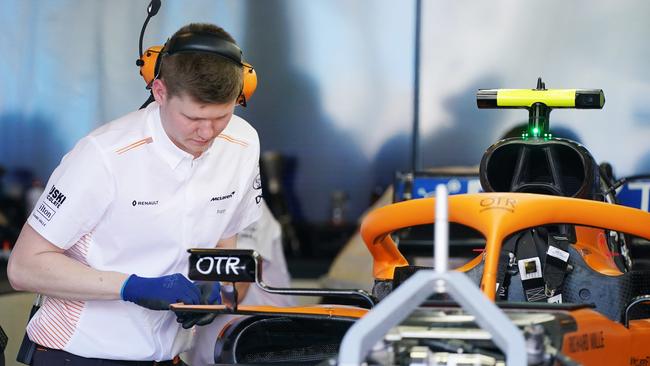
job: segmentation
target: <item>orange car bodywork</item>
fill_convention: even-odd
[[[488,298],[494,300],[495,296],[498,261],[502,243],[507,236],[523,229],[555,223],[563,223],[610,229],[645,238],[650,240],[650,213],[627,207],[589,200],[521,193],[480,193],[449,196],[449,221],[472,227],[482,233],[486,239],[484,272],[480,287]],[[374,260],[374,277],[378,279],[392,279],[395,267],[408,265],[389,234],[396,230],[412,226],[432,223],[435,219],[434,210],[435,198],[426,198],[401,202],[380,208],[370,213],[362,223],[361,234]],[[613,262],[598,244],[581,241],[582,254],[593,269],[605,274],[615,275],[621,273],[612,266]]]
[[[644,319],[631,321],[628,329],[622,324],[610,320],[601,314],[591,309],[583,309],[570,312],[579,327],[575,332],[567,333],[563,339],[562,352],[581,364],[588,365],[646,365],[650,360],[650,319]]]
[[[587,200],[519,193],[483,193],[449,196],[449,221],[472,227],[482,233],[487,240],[484,252],[456,270],[467,271],[485,260],[481,289],[488,298],[494,300],[498,261],[502,243],[509,235],[528,228],[555,223],[576,224],[577,243],[573,245],[591,268],[605,275],[614,276],[622,275],[607,247],[604,228],[650,239],[650,213],[622,206]],[[582,308],[575,310],[557,310],[568,313],[578,328],[563,335],[561,352],[582,365],[650,365],[650,319],[631,320],[628,327],[607,317],[592,309]],[[427,198],[401,202],[380,208],[370,213],[361,224],[361,234],[374,260],[373,272],[376,279],[392,279],[396,267],[409,265],[407,261],[397,248],[390,235],[394,230],[434,222],[435,199]],[[332,318],[358,319],[367,313],[366,309],[342,305],[322,305],[293,307],[251,306],[240,305],[234,313],[238,314],[269,315],[311,315]],[[193,305],[173,304],[172,311],[210,311],[222,313],[234,312],[223,305]]]
[[[343,305],[318,305],[304,306],[286,307],[255,305],[239,305],[235,311],[223,305],[187,305],[180,303],[170,305],[171,310],[180,312],[185,311],[206,311],[226,314],[255,315],[276,315],[280,316],[305,315],[324,316],[328,318],[343,318],[356,319],[360,318],[368,312],[367,309]]]
[[[472,268],[485,259],[484,270],[480,288],[491,301],[495,299],[497,269],[502,243],[508,236],[523,229],[555,223],[576,224],[577,241],[574,247],[592,269],[606,275],[615,276],[623,275],[614,262],[613,255],[608,249],[604,228],[633,235],[650,240],[650,213],[627,207],[589,200],[519,193],[481,193],[449,196],[449,221],[469,226],[481,232],[486,239],[486,246],[483,253],[457,269],[462,272]],[[631,320],[628,328],[591,309],[582,309],[568,312],[577,323],[577,331],[564,334],[562,352],[577,362],[588,365],[650,365],[650,319]],[[362,223],[361,234],[374,260],[374,276],[378,279],[391,279],[396,267],[407,265],[407,261],[400,253],[390,235],[395,230],[412,226],[432,223],[435,219],[435,198],[427,198],[401,202],[380,208],[370,213]]]

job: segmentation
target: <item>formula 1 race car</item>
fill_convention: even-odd
[[[636,265],[628,250],[631,245],[644,246],[650,241],[650,213],[616,204],[614,178],[600,167],[585,147],[571,140],[554,137],[549,130],[549,118],[552,108],[602,109],[605,101],[602,90],[547,89],[540,79],[536,89],[508,89],[478,90],[477,99],[478,108],[528,108],[529,126],[519,137],[504,139],[491,146],[481,160],[479,176],[484,192],[408,200],[376,209],[365,218],[359,230],[373,258],[375,284],[371,295],[361,290],[281,289],[268,287],[262,280],[261,259],[255,252],[208,249],[190,251],[190,279],[253,282],[266,291],[296,295],[341,296],[360,299],[366,306],[328,304],[303,307],[172,305],[176,312],[210,312],[244,315],[224,328],[215,345],[215,364],[286,364],[483,365],[650,365],[650,272]],[[484,244],[481,252],[450,273],[446,271],[446,249],[436,249],[435,270],[411,265],[394,240],[401,229],[435,225],[436,244],[445,242],[447,221],[478,233]]]

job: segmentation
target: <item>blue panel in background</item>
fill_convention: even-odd
[[[617,192],[617,197],[619,204],[640,209],[644,211],[649,211],[650,189],[650,179],[643,179],[641,180],[637,180],[625,183]]]
[[[434,196],[436,186],[440,184],[446,184],[450,195],[451,194],[477,193],[482,191],[480,183],[479,177],[474,175],[458,175],[444,174],[432,176],[430,175],[420,175],[417,172],[415,176],[408,174],[396,176],[395,184],[394,203],[408,199],[424,198]]]

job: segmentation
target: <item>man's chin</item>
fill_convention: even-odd
[[[208,150],[212,143],[208,142],[204,144],[196,143],[191,144],[191,154],[197,157],[204,153],[204,152]]]

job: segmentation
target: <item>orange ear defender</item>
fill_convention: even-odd
[[[253,94],[256,89],[257,85],[257,78],[255,70],[252,65],[247,63],[243,63],[243,82],[242,91],[237,99],[237,103],[245,107],[247,105],[247,101]]]
[[[157,78],[162,58],[161,55],[169,55],[179,53],[190,53],[194,52],[211,53],[227,59],[242,67],[243,77],[243,83],[241,92],[237,99],[238,104],[245,107],[248,101],[253,94],[257,86],[257,77],[253,66],[245,62],[241,58],[241,51],[237,45],[208,33],[192,32],[187,32],[169,40],[163,47],[159,45],[150,47],[142,54],[137,63],[140,68],[140,74],[146,82],[148,90],[150,88],[153,81]]]
[[[163,47],[164,46],[152,46],[147,49],[139,60],[142,61],[137,63],[140,67],[140,74],[144,79],[148,88],[150,88],[151,84],[155,78],[156,74],[156,69],[158,57]]]

